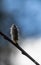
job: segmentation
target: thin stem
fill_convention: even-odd
[[[37,61],[33,59],[30,55],[19,46],[18,43],[16,45],[8,36],[7,37],[4,33],[0,32],[0,35],[4,37],[4,39],[6,39],[7,40],[20,50],[22,53],[24,55],[34,62],[36,65],[40,65]]]

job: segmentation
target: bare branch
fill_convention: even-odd
[[[14,43],[9,37],[4,34],[5,33],[0,32],[0,35],[4,37],[4,39],[6,39],[7,40],[20,50],[22,53],[24,55],[34,62],[36,65],[41,65],[35,60],[27,53],[17,44]]]

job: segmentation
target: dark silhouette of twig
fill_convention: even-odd
[[[0,35],[4,37],[4,39],[6,39],[7,40],[20,50],[22,53],[24,55],[34,62],[36,65],[41,65],[35,60],[27,53],[17,44],[19,43],[15,44],[8,36],[7,37],[4,33],[0,32]]]

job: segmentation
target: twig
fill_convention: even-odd
[[[4,34],[5,33],[0,32],[0,36],[1,35],[7,40],[10,42],[21,51],[23,55],[24,55],[34,62],[36,65],[40,65],[37,61],[33,59],[30,55],[23,50],[19,45],[14,43],[9,37]]]

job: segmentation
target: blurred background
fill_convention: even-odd
[[[14,24],[18,26],[19,30],[19,38],[20,36],[19,41],[19,45],[28,53],[38,62],[41,64],[41,0],[2,0],[0,3],[1,8],[0,9],[0,31],[1,31],[5,34],[10,38],[11,38],[10,33],[10,28],[12,24]],[[3,38],[0,34],[0,65],[28,65],[26,64],[31,65],[35,65],[31,60],[27,58],[23,55],[21,53],[18,49],[9,42],[4,39]]]

